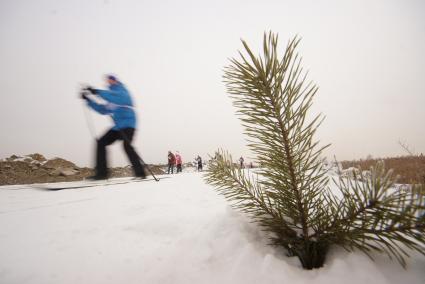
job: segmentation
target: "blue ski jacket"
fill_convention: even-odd
[[[107,114],[111,115],[114,121],[115,125],[112,130],[118,130],[126,128],[136,128],[136,116],[133,107],[133,103],[130,95],[128,91],[122,83],[118,82],[117,84],[110,85],[108,90],[102,90],[96,89],[96,94],[108,102],[105,104],[99,104],[91,100],[87,100],[89,106],[97,112],[101,114],[107,115]]]

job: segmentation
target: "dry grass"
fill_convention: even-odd
[[[425,156],[421,155],[422,156],[406,156],[389,158],[377,159],[360,160],[352,161],[341,161],[343,169],[351,167],[359,167],[363,170],[368,170],[371,166],[376,164],[378,160],[383,160],[387,169],[393,169],[395,174],[399,176],[398,183],[410,184],[425,183]]]

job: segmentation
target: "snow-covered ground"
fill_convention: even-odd
[[[415,253],[409,261],[407,271],[384,256],[376,256],[375,263],[361,253],[347,253],[341,249],[331,251],[325,266],[321,269],[310,271],[303,270],[296,258],[286,258],[281,250],[268,246],[266,236],[245,217],[229,208],[228,203],[209,186],[205,184],[200,173],[182,173],[156,183],[152,181],[109,186],[56,191],[46,191],[30,188],[20,189],[16,186],[0,187],[0,283],[127,283],[327,283],[357,284],[362,283],[425,283],[425,258]]]

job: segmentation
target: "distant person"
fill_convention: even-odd
[[[196,159],[197,161],[197,170],[198,172],[203,170],[202,158],[198,155]]]
[[[180,154],[179,151],[177,151],[175,156],[176,162],[176,171],[177,173],[182,172],[182,159]]]
[[[174,168],[176,161],[175,155],[170,151],[168,151],[168,169],[167,173],[170,174],[170,170],[172,175],[174,172]]]
[[[135,177],[146,178],[144,167],[141,163],[140,158],[131,144],[136,130],[136,117],[132,100],[130,94],[124,85],[113,75],[109,75],[105,77],[108,84],[108,90],[95,89],[91,87],[87,87],[81,94],[81,98],[87,101],[88,106],[97,112],[103,115],[110,115],[115,123],[114,127],[107,131],[97,142],[95,175],[89,178],[95,180],[107,179],[109,175],[107,167],[107,154],[106,147],[118,140],[122,140],[126,154],[133,167]],[[101,97],[106,103],[101,105],[88,97],[89,93]]]
[[[241,169],[244,168],[244,159],[242,156],[239,158],[240,166]]]

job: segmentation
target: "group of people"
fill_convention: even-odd
[[[181,155],[177,150],[175,154],[170,151],[168,151],[168,165],[167,174],[172,174],[174,173],[174,169],[176,166],[176,173],[182,172],[182,164],[183,164]],[[199,155],[195,158],[195,166],[197,170],[198,171],[202,171],[203,166],[202,159]]]
[[[182,172],[182,159],[180,154],[177,150],[176,154],[174,154],[170,151],[168,151],[168,168],[167,173],[170,174],[170,171],[172,175],[174,172],[174,167],[176,167],[176,173]]]

